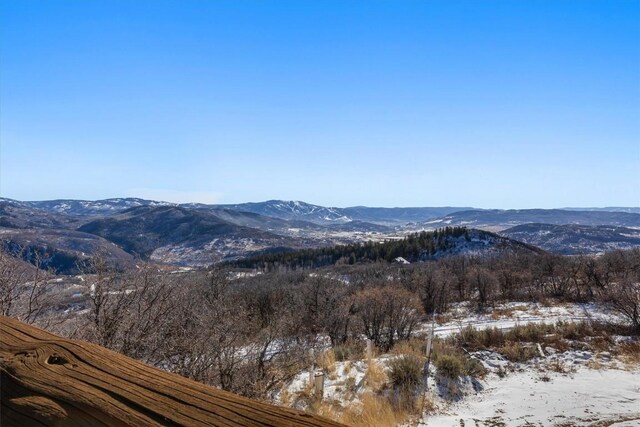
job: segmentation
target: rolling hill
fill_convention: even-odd
[[[73,274],[76,266],[94,254],[101,253],[123,265],[131,264],[136,257],[183,266],[197,266],[275,252],[291,251],[394,239],[419,230],[458,226],[496,231],[510,229],[503,235],[561,253],[593,253],[611,249],[637,246],[633,229],[640,228],[640,214],[634,212],[635,208],[590,208],[586,210],[562,209],[490,210],[467,209],[452,207],[384,208],[363,207],[331,208],[300,202],[273,200],[265,202],[230,205],[184,204],[180,205],[136,198],[114,198],[96,201],[76,200],[58,200],[25,202],[0,198],[0,240],[12,248],[13,253],[29,254],[23,259],[32,259],[35,253],[51,267],[61,272]],[[528,228],[512,229],[526,224],[535,224]],[[582,229],[578,227],[600,227],[596,230]],[[574,227],[548,228],[568,224]],[[548,224],[543,230],[540,224]]]
[[[640,230],[614,226],[588,226],[572,224],[564,225],[542,224],[524,224],[504,230],[499,234],[531,244],[552,252],[563,254],[598,253],[620,249],[630,249],[636,247],[640,248]]]
[[[178,265],[206,265],[225,259],[233,259],[254,252],[266,251],[272,248],[300,248],[309,243],[302,239],[295,239],[245,226],[229,221],[230,213],[225,219],[210,211],[173,206],[141,206],[89,222],[81,226],[78,231],[97,235],[115,243],[125,251],[139,256],[144,259],[150,259]]]
[[[576,211],[557,209],[526,209],[524,210],[474,210],[455,212],[443,217],[423,222],[421,225],[427,227],[458,226],[465,226],[479,228],[503,229],[529,223],[539,223],[560,225],[565,224],[571,224],[593,226],[603,225],[629,227],[640,227],[640,214],[627,212],[593,211]]]
[[[424,207],[388,208],[359,206],[343,208],[325,207],[298,201],[269,200],[265,202],[230,205],[218,205],[214,207],[250,212],[273,217],[290,220],[302,220],[324,225],[346,224],[350,222],[368,223],[388,226],[405,224],[439,217],[454,212],[472,208],[450,207]]]
[[[348,264],[398,261],[402,263],[432,260],[458,255],[490,256],[494,254],[509,252],[540,254],[545,251],[531,245],[486,231],[459,227],[447,227],[434,231],[411,234],[403,238],[374,243],[370,242],[314,249],[304,249],[295,251],[279,252],[249,257],[234,262],[234,266],[267,269],[285,267],[292,269],[303,268],[314,268],[341,263]]]

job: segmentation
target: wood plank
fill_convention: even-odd
[[[8,317],[0,316],[0,374],[1,402],[0,425],[5,426],[225,426],[338,426],[341,425],[325,418],[288,408],[280,407],[242,397],[163,371],[91,343],[63,338]]]

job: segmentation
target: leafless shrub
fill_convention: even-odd
[[[422,308],[416,295],[402,288],[388,286],[380,288],[365,289],[354,296],[355,313],[359,320],[365,335],[384,351],[388,351],[394,344],[398,340],[408,339],[411,335],[419,320],[422,312]]]
[[[602,294],[602,301],[610,307],[615,312],[627,320],[637,332],[640,332],[640,280],[636,281],[630,278],[625,278],[618,282],[610,285]]]
[[[49,292],[51,287],[49,282],[53,276],[52,272],[41,269],[41,259],[38,253],[31,254],[33,265],[26,263],[20,259],[22,253],[26,249],[15,246],[9,254],[9,248],[4,244],[0,243],[0,314],[14,317],[26,323],[36,323],[46,311],[52,308],[54,303],[53,297]]]

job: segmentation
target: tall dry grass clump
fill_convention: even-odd
[[[482,377],[486,374],[486,370],[482,364],[478,360],[470,358],[453,340],[447,340],[435,339],[433,343],[432,361],[439,374],[445,377],[452,378],[451,376],[457,373],[457,377],[463,376]],[[441,373],[446,371],[446,375]]]
[[[367,371],[365,375],[365,384],[370,387],[372,391],[378,391],[385,385],[388,380],[387,375],[383,367],[379,363],[374,360],[369,360],[367,364]]]
[[[531,345],[524,345],[518,342],[507,341],[503,346],[497,349],[497,352],[503,355],[507,359],[512,362],[525,362],[536,357],[539,357],[540,355],[536,347]]]
[[[422,377],[423,359],[412,354],[407,354],[394,358],[389,362],[390,370],[389,377],[393,385],[398,388],[409,389],[414,389],[420,384]]]
[[[426,343],[424,339],[411,338],[411,339],[402,341],[396,344],[392,349],[390,353],[393,355],[398,355],[403,356],[410,355],[421,358],[425,356],[426,350]]]
[[[361,360],[364,353],[362,341],[356,340],[349,340],[343,344],[337,345],[333,347],[335,357],[337,361],[356,360]]]
[[[353,427],[394,427],[403,423],[406,419],[406,414],[399,412],[393,408],[393,405],[386,398],[369,393],[362,396],[360,405],[347,408],[338,420],[343,423]]]
[[[336,375],[336,358],[335,353],[333,349],[328,349],[330,350],[325,351],[318,356],[317,361],[318,366],[326,373],[331,377]]]
[[[623,361],[629,364],[640,364],[640,341],[634,341],[630,342],[625,342],[619,345],[619,352]]]
[[[437,371],[438,375],[450,380],[456,380],[463,375],[464,371],[464,361],[454,355],[446,355],[446,354],[436,359],[435,364]]]

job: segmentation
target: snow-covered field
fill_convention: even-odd
[[[546,306],[539,303],[521,302],[511,302],[509,303],[501,304],[492,309],[488,309],[483,313],[476,312],[467,304],[460,304],[456,305],[442,317],[435,327],[435,336],[444,337],[460,332],[465,327],[470,326],[476,329],[496,328],[505,330],[520,325],[532,323],[555,323],[559,321],[570,322],[577,322],[595,320],[614,320],[615,315],[594,304],[566,304]],[[430,323],[424,323],[417,331],[418,335],[426,334],[431,327]]]
[[[442,408],[440,414],[424,417],[420,425],[432,427],[509,426],[612,426],[621,427],[640,426],[640,370],[610,369],[594,369],[582,366],[572,373],[564,374],[553,372],[543,374],[537,371],[527,371],[510,374],[503,378],[491,374],[483,384],[485,389],[475,394],[465,396],[463,400]]]
[[[621,427],[640,426],[640,365],[609,351],[598,351],[580,343],[567,351],[562,352],[550,347],[538,346],[540,356],[523,363],[510,362],[497,352],[483,350],[469,353],[472,357],[480,361],[488,372],[483,378],[465,378],[460,381],[461,398],[451,401],[446,392],[434,386],[437,371],[431,366],[427,395],[432,407],[428,414],[413,419],[407,426],[451,427],[510,426],[555,426],[560,427],[583,426],[599,427],[610,426]],[[504,330],[530,323],[580,322],[613,319],[614,315],[593,304],[566,304],[547,306],[539,304],[513,302],[496,307],[484,314],[478,314],[466,305],[458,305],[441,317],[435,327],[435,335],[444,339],[468,326],[478,329],[495,328]],[[362,394],[372,391],[366,385],[367,363],[363,360],[335,362],[331,373],[325,375],[324,400],[344,408],[359,404]],[[308,370],[298,375],[278,398],[279,403],[307,409],[296,396],[310,392],[311,384]],[[386,354],[372,360],[383,370],[388,369],[387,364],[394,356]],[[420,326],[417,336],[424,336],[431,327],[430,322]],[[630,338],[615,336],[613,341],[620,342]]]
[[[571,351],[555,354],[553,349],[544,349],[545,358],[537,358],[526,364],[518,364],[512,367],[515,371],[501,377],[494,372],[510,364],[497,354],[476,354],[490,373],[481,383],[484,388],[478,392],[470,391],[460,402],[448,403],[435,396],[433,401],[438,402],[439,414],[425,417],[422,424],[435,427],[454,426],[609,426],[640,426],[640,367],[627,365],[605,353],[598,354],[587,351]],[[532,303],[513,302],[499,306],[496,310],[483,314],[475,314],[465,305],[456,307],[449,314],[452,319],[435,327],[435,335],[444,337],[457,332],[463,327],[508,329],[530,323],[578,322],[596,320],[610,320],[615,316],[594,304],[567,304],[548,306]]]

